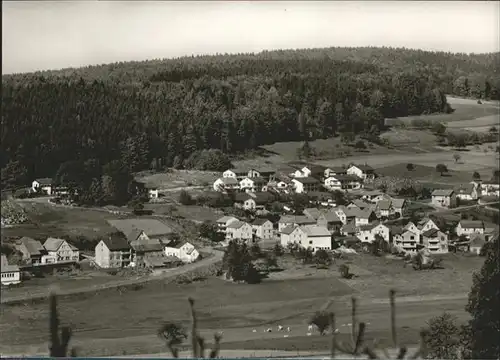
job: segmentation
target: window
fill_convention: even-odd
[[[410,236],[410,239],[413,240],[414,240],[414,236]]]
[[[365,240],[368,240],[368,237],[366,235]]]
[[[310,246],[313,242],[311,239],[309,242]]]

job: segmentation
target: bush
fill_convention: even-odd
[[[284,255],[285,250],[283,246],[282,246],[280,242],[277,242],[273,248],[273,252],[276,257],[280,257]]]
[[[191,196],[187,191],[183,190],[182,190],[179,195],[179,202],[183,205],[192,205],[194,202]]]
[[[339,272],[342,278],[348,279],[352,278],[352,274],[350,274],[350,270],[348,265],[344,264],[343,264],[339,266]]]

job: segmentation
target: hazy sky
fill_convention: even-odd
[[[218,52],[255,52],[265,49],[338,46],[398,46],[459,52],[485,52],[500,51],[499,26],[500,2],[458,1],[437,2],[379,1],[319,2],[306,1],[300,2],[237,1],[204,2],[88,1],[38,1],[2,2],[2,73],[22,72],[131,60],[139,60]]]

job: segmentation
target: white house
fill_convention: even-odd
[[[354,213],[355,217],[355,225],[358,226],[367,225],[369,224],[376,219],[375,213],[370,209],[350,209],[353,215]],[[346,214],[347,217],[350,214]]]
[[[394,243],[405,251],[410,252],[416,252],[417,250],[417,245],[420,241],[420,236],[417,234],[409,230],[407,230],[402,233],[400,237],[396,238],[395,239]]]
[[[9,265],[7,257],[3,254],[1,254],[1,277],[0,277],[2,285],[6,285],[17,284],[21,282],[21,275],[19,267],[16,265]]]
[[[267,182],[264,178],[260,177],[247,177],[243,179],[242,179],[239,184],[241,190],[245,191],[256,192],[260,192],[267,191]]]
[[[404,216],[406,209],[407,203],[405,199],[392,198],[391,200],[392,200],[391,204],[394,212],[394,214],[399,214],[400,216]]]
[[[419,229],[421,233],[428,231],[432,229],[440,230],[440,229],[435,223],[432,219],[428,218],[423,218],[425,219],[420,220],[418,226],[417,226]]]
[[[432,253],[448,253],[448,235],[435,228],[432,228],[422,233],[422,242],[425,247]]]
[[[329,190],[334,191],[336,190],[341,191],[343,190],[342,186],[342,182],[332,175],[328,176],[330,177],[325,178],[324,183],[325,188],[326,188]]]
[[[492,179],[487,181],[483,181],[481,185],[481,196],[493,196],[500,197],[500,184],[499,179]]]
[[[314,177],[319,178],[323,178],[324,176],[325,170],[326,168],[320,165],[305,165],[301,170],[302,173],[307,177],[311,176]]]
[[[332,209],[330,210],[336,214],[343,224],[345,224],[347,223],[347,219],[345,211],[343,206],[339,206]]]
[[[473,234],[484,234],[484,224],[482,221],[472,220],[461,220],[456,227],[456,234],[459,236],[463,235],[468,236],[472,235]]]
[[[112,235],[101,240],[95,247],[95,263],[102,268],[122,268],[130,266],[132,261],[132,250],[126,238],[124,237]]]
[[[347,174],[350,175],[354,175],[364,180],[371,179],[375,178],[375,173],[373,168],[367,165],[351,165],[347,170]]]
[[[228,225],[232,222],[238,221],[239,220],[235,217],[231,216],[223,216],[216,221],[217,227],[217,231],[222,233],[226,233],[226,229]]]
[[[477,255],[480,255],[482,249],[486,243],[487,242],[483,234],[473,234],[470,241],[469,246],[469,252],[473,253]]]
[[[229,178],[240,179],[246,176],[248,176],[248,171],[240,169],[229,169],[225,171],[222,173],[223,178]]]
[[[394,209],[392,205],[392,201],[389,199],[386,199],[378,201],[377,206],[377,210],[379,213],[381,218],[382,217],[388,217],[392,214],[394,213]]]
[[[304,178],[300,178],[292,179],[292,181],[293,187],[296,193],[305,193],[319,190],[320,184],[319,180],[316,179],[311,177],[302,177]]]
[[[373,203],[377,203],[382,200],[387,199],[391,199],[381,191],[379,190],[366,190],[364,191],[363,192],[362,199]]]
[[[49,237],[43,244],[48,253],[48,261],[50,262],[54,261],[54,263],[73,262],[79,261],[79,250],[74,246],[68,243],[66,240],[62,239]],[[42,260],[43,263],[43,257]]]
[[[390,240],[390,229],[383,224],[372,224],[360,226],[357,230],[356,237],[363,242],[370,242],[370,243],[374,241],[376,235],[380,235],[388,244]]]
[[[165,246],[164,251],[166,256],[173,256],[179,259],[183,262],[188,263],[194,262],[200,255],[197,249],[191,243],[187,242],[180,242],[176,244],[172,243]]]
[[[228,224],[226,228],[226,240],[240,239],[246,241],[251,241],[253,238],[253,231],[251,225],[245,222],[241,221],[236,221]]]
[[[286,216],[281,216],[278,222],[278,230],[280,233],[282,229],[288,226],[292,226],[311,225],[316,224],[316,220],[303,215],[284,215]]]
[[[273,238],[273,224],[270,220],[261,218],[257,218],[251,223],[254,235],[259,239],[268,240]]]
[[[345,167],[328,167],[324,170],[324,174],[323,177],[326,178],[337,175],[347,175],[347,168]]]
[[[432,198],[431,203],[436,206],[449,208],[455,206],[456,202],[456,196],[454,190],[448,189],[437,189],[432,192]]]
[[[479,199],[478,198],[478,192],[474,184],[467,184],[457,187],[455,190],[456,197],[462,200],[468,200],[470,201]]]
[[[420,237],[421,232],[420,230],[414,223],[410,221],[403,227],[403,230],[407,230],[418,236],[419,239]]]
[[[239,188],[239,183],[237,179],[232,177],[224,177],[216,180],[213,185],[213,189],[216,191],[220,192],[224,192],[232,190],[238,190]]]
[[[148,195],[149,199],[158,199],[159,197],[159,192],[158,188],[154,187],[149,187],[147,188],[148,192]]]
[[[307,248],[309,247],[313,249],[313,251],[322,250],[332,250],[332,235],[326,227],[317,225],[307,225],[302,227],[306,235],[306,240],[307,242],[305,246]]]
[[[48,195],[52,195],[53,180],[50,178],[37,178],[39,179],[35,179],[32,183],[32,191],[35,192],[42,192]]]
[[[305,232],[301,227],[294,225],[288,225],[280,230],[280,242],[283,247],[287,247],[289,243],[294,243],[307,248],[306,244],[307,236]]]

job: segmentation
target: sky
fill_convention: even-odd
[[[2,74],[91,65],[122,61],[177,57],[182,55],[245,52],[257,52],[261,50],[339,46],[389,46],[460,52],[500,52],[499,24],[500,2],[494,1],[417,1],[319,1],[275,1],[165,1],[161,2],[137,1],[87,1],[2,1]]]

